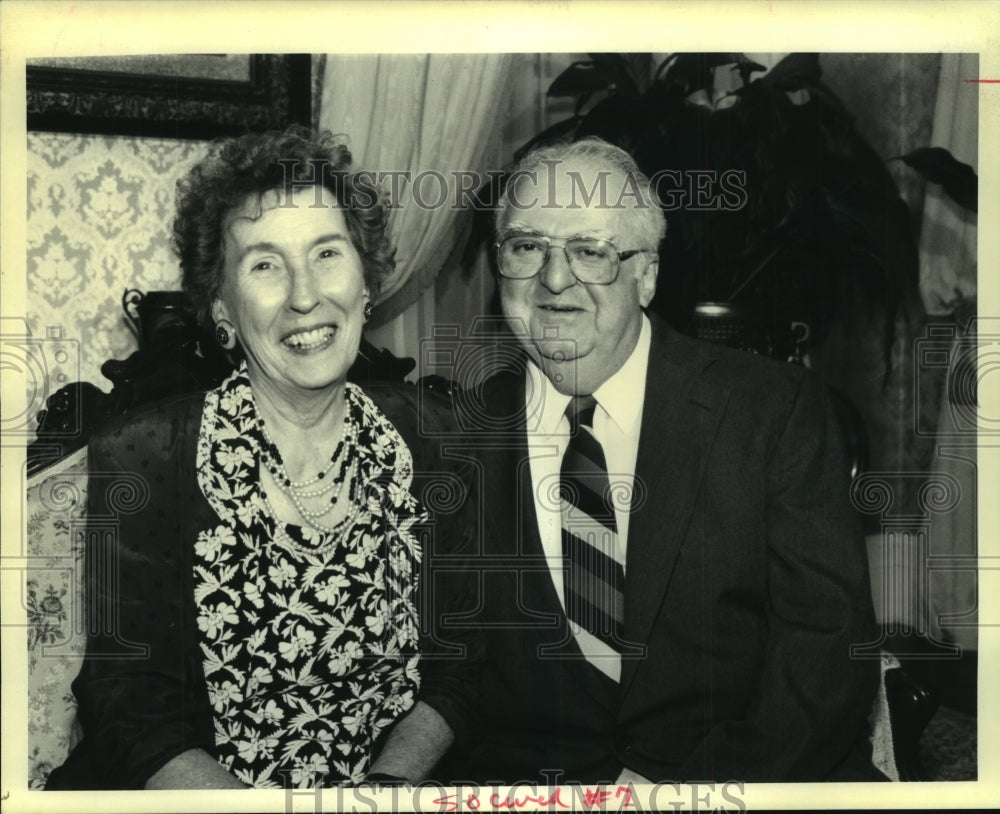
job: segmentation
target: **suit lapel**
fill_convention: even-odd
[[[725,407],[728,391],[718,387],[712,388],[707,373],[709,362],[700,356],[701,345],[678,334],[657,319],[651,318],[653,330],[636,467],[636,498],[629,521],[625,593],[625,640],[645,646],[661,605],[702,484],[705,456]],[[621,686],[623,695],[634,678],[641,659],[623,657]]]

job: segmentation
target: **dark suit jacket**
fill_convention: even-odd
[[[469,441],[480,464],[484,499],[482,556],[479,561],[480,611],[474,621],[485,633],[485,660],[480,689],[479,742],[444,770],[452,781],[613,781],[625,766],[655,781],[808,781],[829,778],[848,765],[867,767],[866,723],[879,681],[878,662],[851,660],[849,646],[876,639],[864,541],[849,499],[849,481],[842,441],[822,385],[802,368],[690,340],[654,319],[636,473],[640,490],[630,518],[625,591],[625,636],[641,653],[624,659],[620,686],[585,664],[567,628],[539,542],[523,420],[524,372],[501,374],[482,393],[492,431]],[[503,437],[495,430],[513,417],[513,431]]]

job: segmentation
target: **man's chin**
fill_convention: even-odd
[[[575,393],[575,385],[577,378],[577,359],[557,351],[555,354],[547,355],[543,354],[535,360],[544,374],[558,391],[570,394]]]
[[[540,339],[536,338],[533,340],[537,355],[543,360],[556,364],[564,364],[573,362],[582,354],[576,340],[568,339]]]

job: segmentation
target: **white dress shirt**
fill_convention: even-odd
[[[603,448],[614,498],[618,537],[615,557],[624,568],[629,526],[630,502],[635,471],[651,336],[649,320],[643,315],[641,330],[635,348],[624,364],[593,393],[598,403],[594,415],[594,433]],[[564,570],[561,531],[561,508],[558,491],[562,458],[569,441],[569,423],[564,414],[571,397],[558,392],[536,365],[528,363],[526,377],[526,415],[538,418],[529,422],[527,436],[534,501],[540,538],[557,594],[564,608],[563,585]]]

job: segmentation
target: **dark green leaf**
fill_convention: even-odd
[[[625,55],[619,53],[609,52],[595,52],[586,54],[590,60],[601,67],[610,72],[614,72],[626,69],[626,60]]]
[[[776,90],[787,91],[793,91],[812,86],[818,83],[822,76],[818,53],[792,53],[785,57],[775,65],[767,75],[760,80],[773,86]]]
[[[766,67],[750,59],[743,54],[734,54],[735,60],[742,83],[746,86],[752,79],[752,74],[758,72],[766,72]]]
[[[649,81],[649,70],[652,60],[652,55],[642,53],[625,55],[614,53],[593,53],[588,55],[597,68],[605,74],[616,92],[636,99],[640,94],[640,88],[645,88]]]
[[[554,79],[547,92],[548,97],[572,97],[584,93],[592,93],[596,91],[606,89],[614,82],[614,78],[603,68],[592,62],[580,61],[573,63]]]
[[[665,82],[682,86],[687,94],[703,89],[712,88],[714,68],[723,65],[735,64],[739,55],[728,53],[680,53],[670,56],[657,72]]]
[[[909,154],[889,160],[901,160],[918,172],[927,180],[941,185],[944,192],[958,205],[972,212],[978,212],[978,178],[971,166],[957,160],[948,150],[938,147],[918,148]]]
[[[640,93],[645,91],[648,87],[651,81],[653,58],[652,54],[646,53],[636,53],[626,55],[626,60],[629,74],[633,80],[637,89]]]

